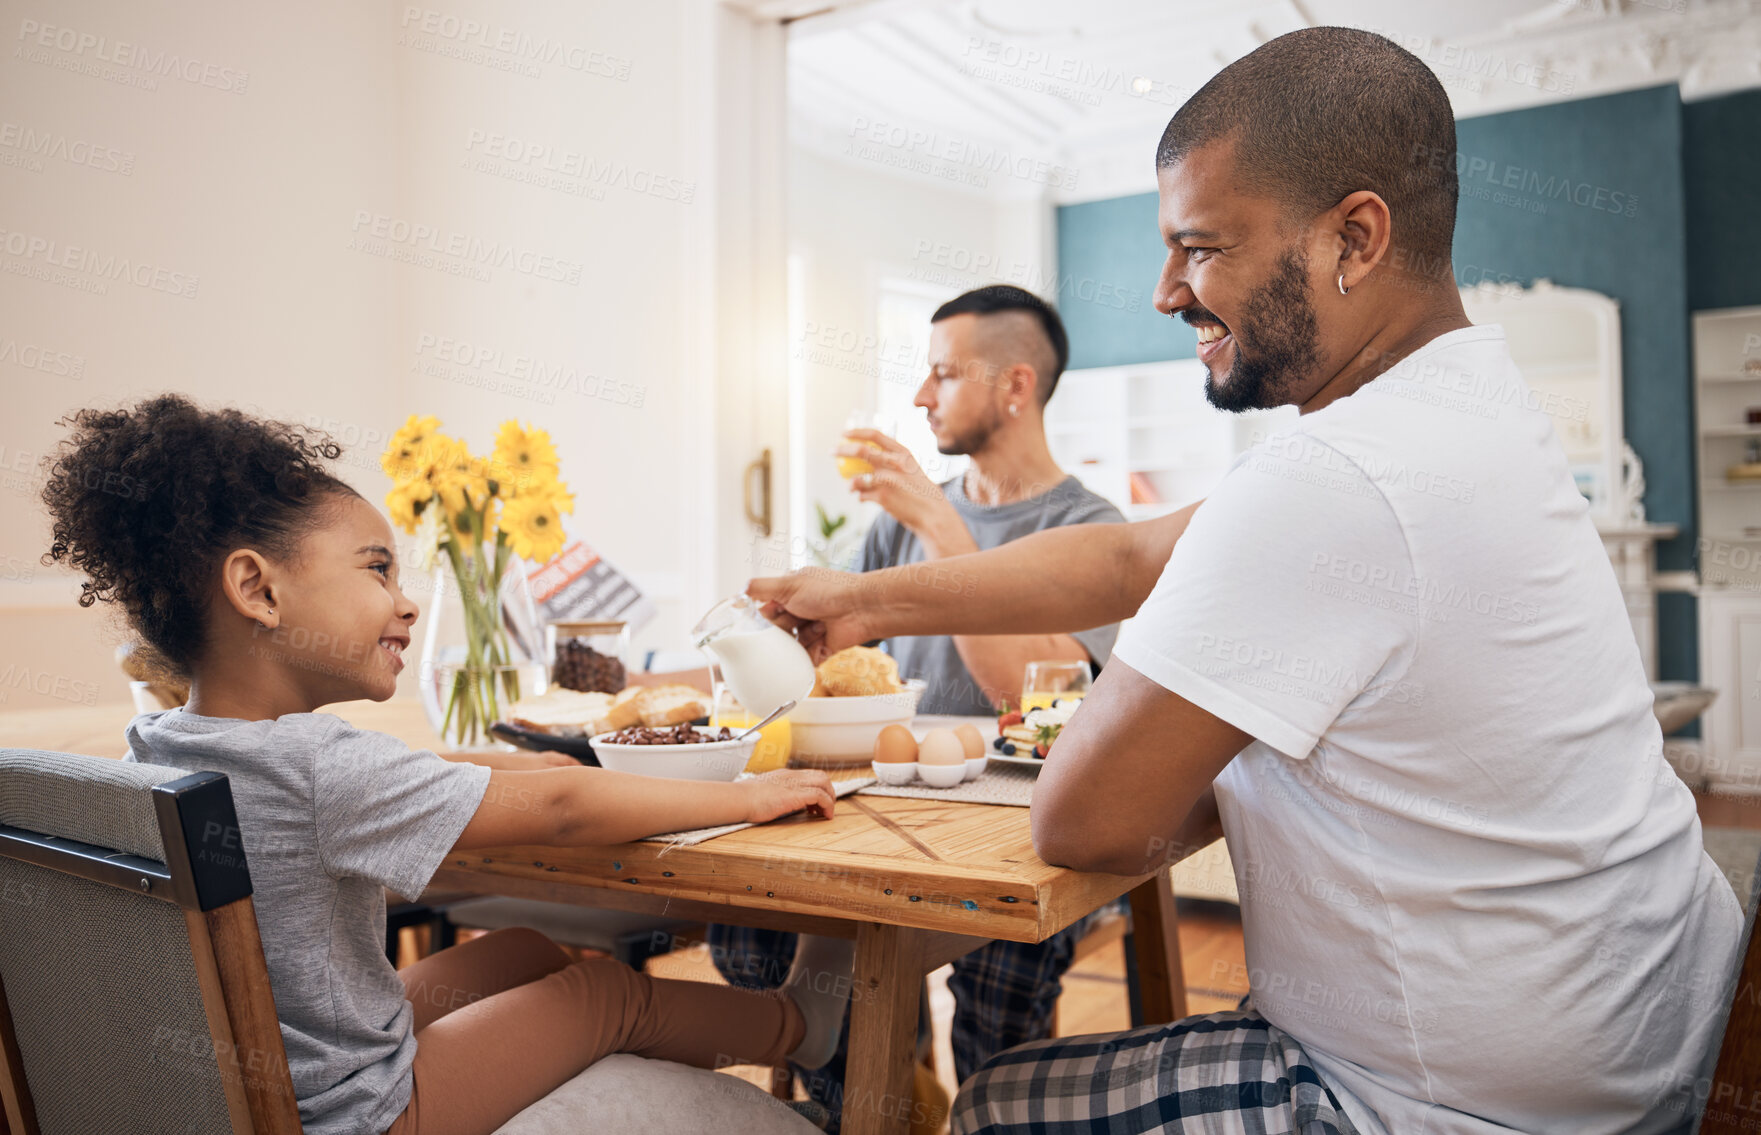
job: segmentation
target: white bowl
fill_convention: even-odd
[[[893,786],[901,786],[909,783],[916,778],[918,766],[916,762],[888,762],[870,761],[875,777],[883,784]]]
[[[977,779],[983,772],[988,762],[988,758],[983,756],[976,758],[968,758],[965,762],[965,773],[964,780],[969,781]]]
[[[653,745],[612,744],[608,739],[615,734],[606,733],[590,739],[594,753],[603,767],[620,772],[676,779],[707,781],[732,781],[751,759],[760,738],[757,733],[746,739],[693,744]],[[719,731],[705,727],[696,727],[699,734],[712,736]]]
[[[792,743],[792,763],[807,767],[845,768],[871,763],[876,738],[888,724],[909,725],[927,683],[914,679],[904,683],[906,689],[902,693],[851,697],[813,697],[802,699],[789,714]]]
[[[956,764],[946,765],[930,765],[919,762],[917,768],[918,776],[925,784],[935,788],[952,788],[963,782],[966,777],[966,760]]]

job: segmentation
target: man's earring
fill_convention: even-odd
[[[1343,278],[1343,273],[1338,274],[1337,283],[1339,291],[1342,296],[1348,295],[1349,289],[1344,285]]]

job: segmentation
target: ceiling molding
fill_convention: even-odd
[[[1190,0],[1009,0],[1005,9],[995,0],[739,0],[750,10],[765,13],[814,11],[789,27],[791,119],[796,143],[848,161],[856,123],[879,124],[909,140],[854,160],[861,166],[1010,199],[1045,191],[1062,203],[1154,190],[1153,149],[1169,115],[1220,68],[1268,39],[1298,28],[1343,21],[1369,7],[1363,0],[1244,0],[1206,5]],[[1361,25],[1401,42],[1438,73],[1459,119],[1674,82],[1688,101],[1761,85],[1761,0],[1475,0],[1408,0],[1369,9],[1397,15],[1402,26]]]

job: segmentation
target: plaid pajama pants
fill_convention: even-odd
[[[1048,1036],[1063,976],[1072,963],[1076,943],[1088,930],[1093,914],[1039,944],[995,941],[954,962],[949,987],[956,1003],[951,1036],[957,1078],[964,1081],[989,1059],[1011,1047]],[[708,937],[716,967],[731,984],[744,988],[771,989],[781,984],[795,953],[795,934],[726,925],[710,925]],[[823,1070],[795,1070],[811,1097],[824,1104],[837,1116],[841,1110],[848,1021],[835,1058]]]
[[[953,1135],[1183,1135],[1357,1135],[1357,1131],[1295,1040],[1249,1009],[1187,1017],[1175,1023],[1123,1032],[1035,1042],[1003,1052],[963,1085],[953,1110]]]

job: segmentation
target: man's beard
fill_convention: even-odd
[[[1303,258],[1296,248],[1285,251],[1270,279],[1248,295],[1239,322],[1229,327],[1235,341],[1234,360],[1221,387],[1207,370],[1204,390],[1208,401],[1219,410],[1234,413],[1283,405],[1292,401],[1293,393],[1319,364],[1318,324],[1310,297]]]
[[[953,437],[944,444],[938,438],[937,448],[939,453],[949,456],[969,456],[984,449],[996,431],[1002,427],[1003,422],[1001,413],[994,408],[986,420]]]

